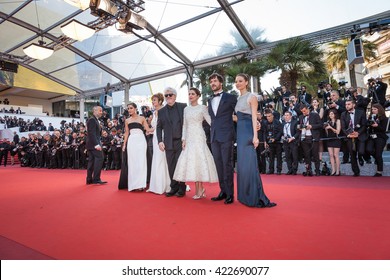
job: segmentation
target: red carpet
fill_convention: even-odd
[[[213,202],[209,199],[219,192],[217,185],[207,185],[207,199],[196,201],[192,199],[193,190],[183,198],[161,196],[150,193],[130,193],[125,190],[117,191],[118,171],[104,171],[102,177],[109,184],[88,186],[84,184],[86,171],[33,169],[7,166],[0,168],[0,237],[0,259],[7,259],[157,259],[321,259],[390,259],[390,177],[375,178],[369,177],[315,177],[262,175],[266,194],[279,205],[270,209],[249,208],[237,202],[231,205],[225,205],[221,202]]]

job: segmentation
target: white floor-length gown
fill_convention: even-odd
[[[184,110],[183,139],[185,139],[186,143],[185,149],[181,152],[173,178],[178,181],[185,182],[218,182],[218,177],[214,160],[206,141],[206,136],[202,124],[204,119],[210,124],[211,120],[206,106],[202,105],[197,105],[195,106],[187,106]]]
[[[152,192],[158,194],[162,194],[170,191],[170,183],[171,181],[169,175],[165,152],[163,152],[159,149],[156,130],[154,131],[153,140],[153,152],[151,172],[149,187],[148,192]],[[156,129],[157,123],[157,110],[153,114],[153,118],[151,124],[154,129]]]
[[[143,127],[140,123],[134,122],[129,124],[129,135],[127,143],[128,167],[128,192],[137,189],[141,189],[146,188],[147,172],[147,163],[146,154],[147,146],[146,139],[144,134]]]

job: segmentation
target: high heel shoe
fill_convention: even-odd
[[[199,196],[201,198],[205,198],[206,196],[205,190],[206,191],[204,188]]]
[[[194,195],[192,198],[195,200],[202,198],[198,195]]]
[[[335,172],[330,175],[331,176],[336,176],[336,172]]]

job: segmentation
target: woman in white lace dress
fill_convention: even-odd
[[[170,191],[170,180],[166,158],[165,151],[160,151],[158,144],[157,135],[154,131],[153,140],[153,153],[150,182],[148,192],[152,192],[158,194],[162,194]],[[157,93],[152,96],[152,103],[155,109],[151,123],[153,129],[155,129],[157,125],[158,113],[159,109],[162,108],[162,104],[164,100],[164,97],[162,93]]]
[[[206,106],[198,104],[198,100],[201,95],[200,91],[195,88],[190,88],[189,95],[190,106],[187,106],[184,110],[184,119],[182,135],[183,149],[180,155],[173,178],[178,181],[187,182],[195,182],[196,189],[193,199],[199,199],[206,196],[203,182],[218,182],[218,177],[214,160],[206,142],[206,136],[202,124],[205,119],[210,124],[211,120]]]

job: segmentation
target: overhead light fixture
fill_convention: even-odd
[[[122,30],[126,29],[126,25],[130,19],[132,12],[129,10],[121,12],[118,16],[118,20],[117,27],[118,30]]]
[[[103,14],[108,14],[115,17],[118,12],[118,6],[113,2],[109,0],[91,0],[90,3],[91,14],[96,16],[100,16]]]
[[[30,57],[34,59],[41,60],[45,59],[51,56],[54,52],[53,48],[47,47],[44,46],[45,42],[41,40],[38,41],[39,44],[33,43],[23,49],[24,53]]]
[[[147,23],[144,17],[133,11],[129,22],[132,26],[134,28],[140,30],[146,28],[147,24]]]
[[[89,8],[90,4],[90,0],[63,0],[66,2],[71,5],[83,10],[87,10],[85,9]]]
[[[120,13],[118,17],[117,29],[123,32],[132,32],[133,29],[140,30],[144,29],[147,25],[145,18],[135,12],[129,10],[125,12]]]
[[[95,29],[91,28],[88,26],[74,19],[73,20],[64,25],[60,27],[62,31],[66,36],[75,40],[82,41],[94,35],[95,33]]]

